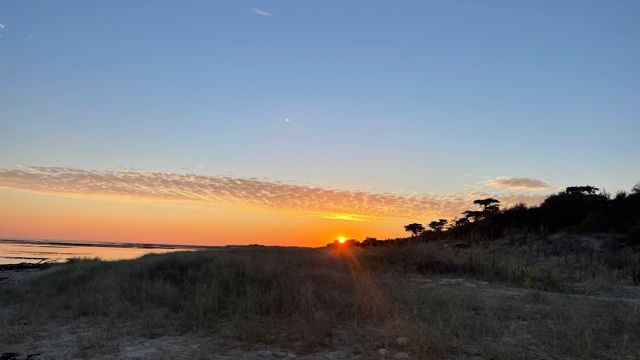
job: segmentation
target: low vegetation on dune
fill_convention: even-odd
[[[136,260],[109,262],[94,260],[79,260],[54,266],[28,281],[0,287],[0,344],[9,344],[37,338],[48,327],[87,321],[102,333],[127,323],[127,333],[152,339],[172,334],[228,338],[250,347],[260,344],[276,344],[280,347],[293,347],[302,354],[323,349],[336,350],[335,336],[346,331],[349,335],[339,348],[350,356],[369,358],[392,357],[391,349],[401,356],[420,358],[532,359],[538,358],[632,358],[640,353],[640,293],[633,283],[630,268],[638,265],[638,254],[630,247],[613,250],[600,246],[607,238],[559,235],[551,238],[501,239],[490,243],[459,246],[454,242],[430,243],[396,243],[385,247],[306,249],[256,247],[151,255]],[[85,355],[108,350],[101,341],[94,341]],[[204,346],[197,355],[203,358],[213,358]]]
[[[613,241],[609,234],[578,235],[574,234],[558,234],[547,237],[526,233],[512,233],[507,237],[486,242],[466,241],[451,241],[421,242],[405,244],[400,243],[368,248],[354,248],[362,262],[369,264],[372,269],[392,271],[407,274],[416,273],[432,275],[436,274],[465,276],[484,281],[498,281],[520,286],[545,290],[560,290],[576,282],[586,282],[603,285],[640,285],[640,252],[633,246],[618,246],[612,249],[607,246]]]
[[[369,279],[344,255],[305,249],[248,248],[239,250],[184,252],[162,255],[148,255],[136,260],[108,262],[96,260],[79,260],[59,266],[27,283],[0,290],[0,300],[3,306],[16,306],[20,317],[3,321],[36,324],[52,320],[66,321],[86,317],[101,320],[133,321],[141,326],[140,330],[152,334],[166,330],[216,332],[223,330],[234,336],[247,340],[263,339],[286,330],[286,337],[292,341],[303,340],[311,343],[324,339],[324,334],[338,322],[380,321],[394,318],[392,309],[381,302],[368,286]]]

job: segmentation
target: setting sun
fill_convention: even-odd
[[[511,358],[640,359],[640,105],[640,20],[640,0],[490,1],[451,0],[367,1],[80,0],[42,1],[0,0],[0,304],[0,360],[78,358],[335,359]]]

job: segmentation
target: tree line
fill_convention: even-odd
[[[416,222],[405,225],[403,229],[412,235],[408,238],[394,240],[398,241],[428,241],[452,239],[463,239],[472,236],[477,238],[492,239],[504,236],[507,231],[514,230],[525,232],[547,234],[563,231],[581,233],[594,232],[609,232],[624,236],[628,243],[640,245],[640,182],[628,192],[620,191],[613,195],[590,185],[567,187],[564,191],[548,196],[539,206],[530,206],[520,204],[504,209],[500,209],[500,200],[493,198],[476,199],[472,202],[477,208],[462,212],[461,217],[450,219],[440,219],[429,222],[426,227],[420,223]],[[349,240],[346,246],[378,246],[389,242],[368,238],[361,242],[356,240]]]

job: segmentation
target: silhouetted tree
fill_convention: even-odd
[[[440,232],[442,231],[447,224],[449,222],[445,219],[439,219],[438,221],[434,221],[430,222],[428,226],[434,231],[439,233]]]
[[[483,207],[483,212],[488,213],[493,212],[499,210],[499,205],[500,201],[496,199],[492,198],[488,198],[484,199],[478,199],[473,201],[474,204],[478,205]]]
[[[348,248],[361,247],[363,243],[361,243],[355,239],[350,239],[343,242],[336,240],[326,245],[327,247],[340,248]]]
[[[640,181],[629,192],[619,191],[613,196],[608,195],[605,191],[590,185],[569,187],[564,191],[548,196],[539,206],[530,206],[520,204],[500,210],[498,206],[499,201],[492,198],[478,199],[473,202],[483,210],[466,210],[463,218],[448,221],[441,219],[429,223],[430,231],[426,232],[422,225],[417,223],[406,225],[405,230],[411,232],[414,238],[424,232],[423,240],[461,239],[472,234],[479,238],[494,239],[505,235],[507,231],[538,232],[544,235],[561,231],[566,232],[605,232],[625,237],[627,243],[640,246]],[[359,246],[369,246],[386,245],[394,241],[365,241]],[[395,239],[400,244],[411,241],[406,239]],[[447,228],[448,223],[453,224]]]
[[[599,188],[588,185],[584,186],[575,186],[567,187],[564,191],[568,194],[574,194],[591,195],[595,194],[595,192],[599,190]]]
[[[413,237],[415,237],[425,231],[425,229],[423,225],[418,223],[413,223],[404,226],[406,232],[411,232]]]
[[[361,246],[364,247],[372,247],[377,246],[380,241],[378,239],[371,237],[367,237],[366,239],[362,241]]]
[[[350,240],[346,240],[343,244],[343,246],[350,247],[357,247],[361,245],[361,244],[358,240],[354,239],[348,239]]]
[[[464,215],[468,222],[472,220],[475,222],[482,219],[483,218],[485,214],[483,211],[468,210],[461,213]]]
[[[542,214],[542,223],[550,228],[551,231],[558,231],[562,229],[570,228],[574,231],[582,230],[583,231],[606,231],[607,216],[609,199],[606,195],[600,194],[595,194],[596,188],[592,186],[575,186],[567,188],[564,192],[548,196],[539,207]]]

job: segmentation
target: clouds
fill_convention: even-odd
[[[4,24],[0,23],[0,30],[7,28],[6,27]]]
[[[271,16],[271,13],[261,9],[257,8],[252,8],[251,11],[253,13],[256,15],[260,16],[264,16],[266,17]]]
[[[472,200],[492,194],[469,192],[446,194],[411,194],[378,193],[359,190],[332,189],[224,176],[204,176],[189,174],[131,171],[98,171],[59,167],[18,167],[11,169],[0,169],[0,186],[17,189],[51,193],[97,195],[151,199],[199,201],[214,203],[233,203],[285,211],[312,213],[324,218],[348,220],[363,220],[375,217],[408,218],[423,219],[458,216],[462,211],[471,207]],[[504,205],[521,202],[532,204],[540,202],[543,197],[510,195],[500,197]]]
[[[488,180],[486,183],[487,186],[498,189],[502,189],[518,191],[538,191],[551,190],[555,187],[551,185],[542,180],[531,178],[519,178],[515,177],[501,176]]]

